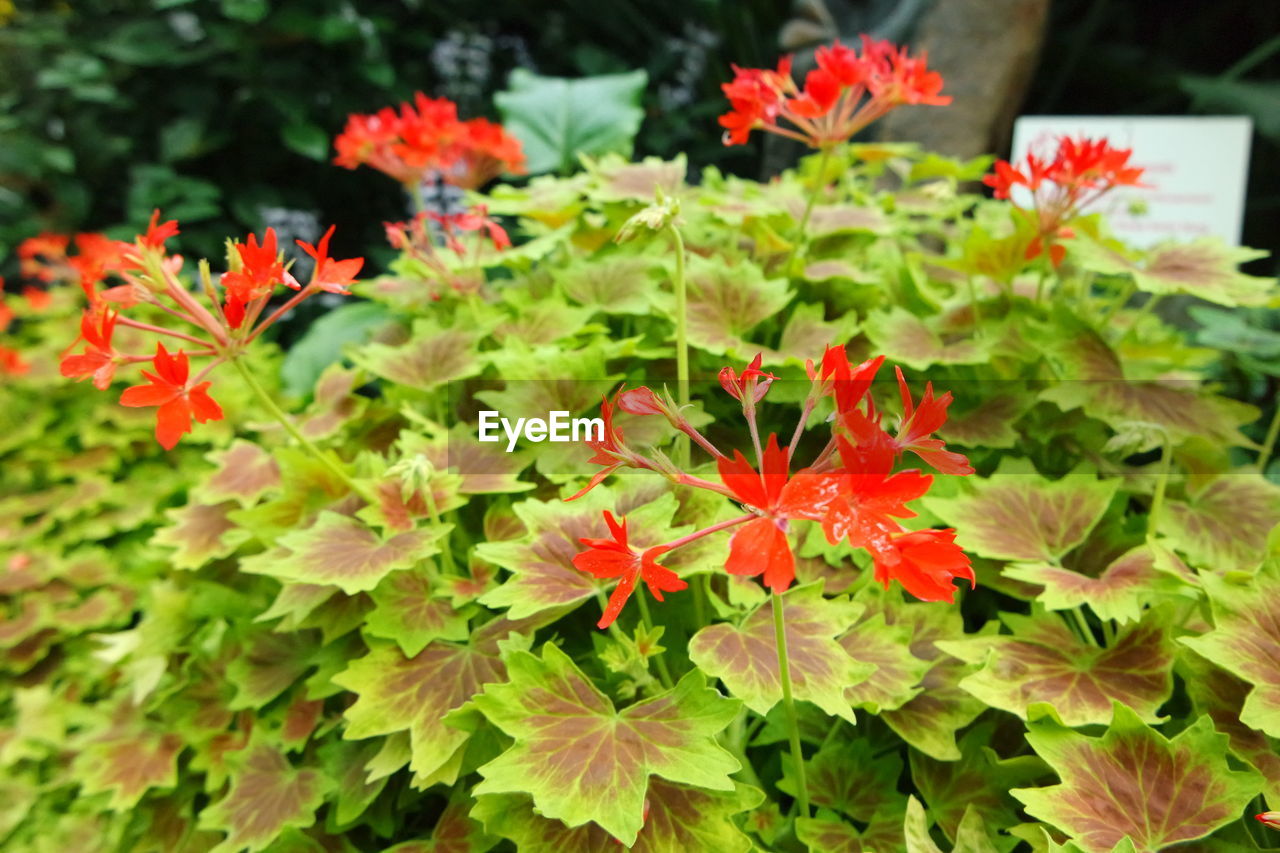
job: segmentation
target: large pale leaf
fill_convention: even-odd
[[[758,804],[762,797],[758,790],[739,784],[729,793],[674,784],[655,778],[649,784],[646,798],[647,816],[634,844],[628,848],[633,853],[686,853],[690,851],[715,851],[719,853],[747,853],[754,849],[750,839],[735,824],[733,816]],[[614,853],[619,850],[618,840],[593,822],[572,828],[559,820],[549,819],[537,813],[530,798],[519,794],[481,795],[471,815],[483,822],[488,831],[513,841],[522,853]]]
[[[1106,723],[1110,719],[1113,700],[1126,703],[1148,722],[1158,721],[1157,711],[1172,690],[1173,648],[1159,617],[1120,632],[1110,648],[1099,648],[1078,639],[1055,613],[1029,617],[1002,613],[1002,619],[1013,633],[939,642],[941,649],[968,662],[985,664],[981,670],[965,678],[960,686],[988,704],[1027,718],[1030,704],[1050,703],[1064,723],[1070,726]]]
[[[990,356],[981,339],[975,339],[970,335],[952,341],[947,339],[924,319],[900,307],[895,307],[890,310],[869,315],[864,323],[867,334],[875,347],[875,352],[884,354],[891,360],[917,370],[924,370],[936,364],[977,364],[986,362]]]
[[[356,362],[378,376],[398,384],[422,390],[430,390],[446,383],[475,375],[482,369],[484,362],[477,350],[479,333],[461,328],[444,328],[435,319],[415,321],[410,339],[399,346],[371,343],[353,352]]]
[[[1250,571],[1257,567],[1266,548],[1267,536],[1280,520],[1280,489],[1253,471],[1235,471],[1209,482],[1186,500],[1169,500],[1158,522],[1158,530],[1173,547],[1185,555],[1196,567],[1219,573],[1233,570]]]
[[[914,639],[907,623],[888,624],[884,613],[878,613],[862,620],[838,639],[839,643],[857,663],[874,665],[875,669],[866,679],[845,688],[845,699],[852,705],[875,713],[899,708],[921,692],[923,679],[930,666],[929,662],[912,653],[911,646]]]
[[[1117,703],[1110,726],[1101,738],[1085,737],[1046,718],[1030,724],[1027,738],[1034,750],[1058,773],[1062,783],[1050,787],[1014,789],[1011,794],[1023,803],[1028,813],[1066,833],[1085,853],[1108,853],[1127,837],[1136,851],[1156,851],[1177,843],[1201,838],[1240,816],[1242,810],[1263,786],[1257,771],[1231,771],[1226,760],[1227,736],[1214,732],[1211,720],[1206,715],[1170,740],[1142,722],[1130,709]]]
[[[515,740],[515,744],[479,770],[484,779],[474,790],[475,794],[528,793],[539,813],[574,828],[591,821],[630,847],[644,825],[645,798],[651,774],[673,782],[721,791],[735,790],[728,774],[739,770],[739,763],[714,740],[738,713],[739,704],[706,687],[704,677],[695,670],[684,677],[672,690],[618,711],[557,646],[545,644],[542,657],[516,650],[507,657],[509,683],[492,683],[473,701],[486,717]]]
[[[216,849],[217,853],[234,853],[263,850],[289,827],[302,828],[310,826],[330,784],[325,775],[315,769],[295,769],[275,747],[259,745],[251,748],[239,769],[232,773],[230,789],[222,799],[205,808],[200,814],[200,828],[226,832],[226,838]]]
[[[1041,477],[1027,461],[1004,457],[994,475],[985,479],[969,478],[967,491],[951,498],[924,498],[925,506],[957,530],[957,542],[967,551],[997,559],[1054,562],[1082,542],[1104,513],[1116,491],[1119,481],[1102,481],[1088,468],[1081,467],[1055,481]]]
[[[455,608],[446,596],[447,592],[443,584],[433,580],[432,573],[424,568],[390,573],[370,594],[376,606],[365,620],[365,631],[371,636],[394,640],[407,657],[414,657],[434,639],[460,641],[467,639],[468,623],[466,616]]]
[[[759,266],[742,261],[734,265],[722,258],[705,259],[697,255],[690,255],[688,270],[688,336],[690,344],[716,355],[733,355],[748,359],[756,354],[745,341],[746,334],[758,324],[779,314],[793,298],[785,279],[766,279]]]
[[[793,588],[782,595],[786,639],[794,697],[816,704],[831,715],[855,721],[855,715],[844,693],[846,687],[859,683],[874,671],[873,665],[856,662],[834,638],[849,628],[864,607],[843,597],[828,599],[822,596],[822,583]],[[764,715],[783,698],[775,636],[773,596],[736,625],[724,623],[704,627],[689,642],[689,658],[707,675],[723,680],[731,693],[758,714]]]
[[[861,822],[871,822],[877,813],[900,807],[903,800],[896,787],[904,765],[896,752],[877,756],[880,746],[865,737],[824,746],[806,762],[806,780],[811,802],[817,807],[828,808]],[[799,790],[790,756],[783,756],[784,776],[779,782],[780,789],[794,797]]]
[[[1212,605],[1214,629],[1203,636],[1179,638],[1182,642],[1204,657],[1253,686],[1240,711],[1240,722],[1280,739],[1280,567],[1273,561],[1255,576],[1241,581],[1230,580],[1211,575],[1202,576]]]

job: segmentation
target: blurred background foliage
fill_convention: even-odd
[[[357,254],[380,242],[380,223],[407,213],[400,190],[377,176],[331,167],[331,141],[350,112],[365,112],[408,98],[416,90],[452,98],[464,115],[495,115],[494,99],[516,67],[565,78],[645,70],[644,115],[634,151],[668,157],[684,150],[695,168],[712,164],[732,173],[759,174],[760,146],[724,148],[714,119],[724,108],[718,85],[730,76],[729,64],[772,65],[787,21],[817,4],[738,0],[560,0],[554,3],[496,0],[483,4],[430,0],[81,0],[59,3],[0,0],[0,273],[13,273],[12,247],[39,230],[119,229],[125,237],[157,206],[183,223],[182,250],[217,256],[223,237],[273,225],[288,236],[314,237],[319,223],[337,222],[336,252]],[[1275,251],[1280,243],[1280,4],[1247,0],[1053,0],[1042,56],[1023,113],[1089,114],[1238,113],[1254,117],[1255,135],[1245,243]],[[865,0],[868,16],[893,17],[894,2]],[[1273,272],[1274,257],[1256,271]]]

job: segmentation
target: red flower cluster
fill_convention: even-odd
[[[984,183],[993,188],[996,199],[1010,199],[1014,186],[1024,187],[1032,193],[1033,211],[1022,211],[1037,231],[1026,253],[1027,260],[1039,256],[1047,246],[1052,265],[1060,266],[1065,255],[1065,248],[1057,239],[1073,236],[1067,224],[1087,207],[1118,186],[1145,186],[1140,183],[1144,168],[1129,165],[1131,149],[1112,148],[1107,139],[1074,138],[1065,135],[1058,138],[1056,151],[1050,160],[1028,152],[1025,163],[1017,168],[1007,161],[996,161],[994,173],[984,176]]]
[[[815,51],[816,68],[808,73],[802,90],[791,78],[791,57],[781,59],[776,70],[734,68],[735,79],[721,86],[733,109],[718,119],[725,130],[726,145],[745,144],[752,130],[764,130],[801,141],[814,148],[822,148],[850,139],[854,134],[898,106],[910,104],[947,105],[952,98],[939,94],[943,84],[942,75],[928,70],[925,56],[910,58],[907,49],[863,35],[861,53],[838,42]],[[791,127],[780,126],[779,119],[785,119]]]
[[[456,104],[446,99],[433,99],[417,92],[413,104],[402,103],[398,111],[388,106],[372,114],[349,115],[344,131],[335,139],[335,164],[350,169],[366,165],[381,171],[407,186],[416,187],[427,173],[438,172],[447,182],[469,189],[478,188],[504,172],[520,174],[524,169],[524,157],[519,140],[505,131],[502,126],[481,118],[463,121],[458,118]]]
[[[432,300],[439,300],[444,292],[473,293],[484,283],[481,260],[487,251],[503,251],[513,245],[507,233],[497,221],[489,217],[485,206],[477,205],[462,213],[442,214],[423,212],[404,222],[385,222],[384,226],[389,244],[419,263],[422,271],[442,286],[431,294]],[[456,255],[457,262],[442,256],[437,244],[441,238],[448,249]]]
[[[925,601],[953,601],[955,578],[976,581],[968,559],[955,542],[955,530],[906,530],[898,520],[916,515],[906,505],[927,493],[933,477],[916,469],[893,470],[908,451],[943,473],[964,475],[974,472],[963,455],[947,450],[934,433],[945,424],[951,393],[935,397],[931,383],[916,403],[900,370],[896,372],[904,413],[892,429],[888,429],[869,392],[883,356],[853,366],[843,347],[829,347],[819,365],[809,364],[810,390],[799,422],[786,448],[771,433],[762,445],[755,414],[775,378],[762,370],[759,356],[740,375],[727,366],[720,374],[721,385],[741,403],[758,463],[754,466],[739,450],[727,457],[691,425],[672,401],[644,387],[621,392],[602,403],[603,437],[589,443],[596,452],[591,462],[602,466],[576,499],[621,466],[660,471],[675,482],[717,492],[740,504],[746,513],[637,554],[627,543],[625,524],[605,513],[612,539],[581,539],[590,549],[574,557],[575,566],[600,578],[620,578],[600,625],[606,628],[616,617],[639,579],[645,580],[655,595],[683,588],[683,582],[656,561],[659,556],[715,532],[733,529],[725,569],[731,574],[763,577],[763,583],[776,593],[786,590],[795,579],[795,558],[789,541],[793,523],[808,521],[820,524],[830,544],[846,541],[871,553],[877,580],[886,587],[895,579],[911,594]],[[636,415],[661,414],[714,457],[720,482],[706,480],[649,459],[629,446],[612,421],[615,407]],[[810,465],[792,472],[793,456],[810,415],[825,397],[833,400],[832,435],[825,449]]]
[[[298,240],[298,245],[316,261],[309,284],[302,286],[288,271],[271,228],[260,240],[252,234],[245,243],[231,242],[227,270],[220,278],[221,297],[206,267],[202,267],[201,283],[208,305],[200,300],[179,277],[184,258],[165,253],[165,241],[179,233],[177,221],[159,222],[159,211],[154,212],[147,230],[130,243],[116,241],[91,233],[75,237],[78,255],[67,257],[68,239],[48,240],[47,236],[29,250],[26,270],[42,281],[77,280],[89,298],[89,306],[81,318],[79,338],[62,358],[60,369],[64,377],[91,378],[98,389],[108,389],[120,365],[150,362],[155,372],[142,371],[149,384],[127,388],[120,403],[133,407],[157,406],[156,440],[169,450],[191,429],[192,420],[202,423],[223,418],[222,410],[206,391],[211,383],[203,379],[217,366],[240,355],[249,344],[293,307],[317,292],[345,293],[364,263],[362,259],[336,260],[328,256],[331,227],[316,246]],[[169,338],[195,347],[173,353],[157,341],[155,354],[122,352],[113,343],[118,327]],[[179,320],[191,327],[188,332],[147,322],[122,313],[142,304],[155,307],[154,317]],[[259,320],[279,284],[299,292],[265,318]],[[189,369],[189,357],[208,357],[212,360],[193,378]],[[120,280],[115,286],[102,287],[110,276]],[[78,353],[70,352],[82,341],[85,347]]]

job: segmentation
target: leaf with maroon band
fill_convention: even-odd
[[[700,671],[691,671],[671,690],[618,711],[558,647],[547,643],[541,657],[519,650],[507,655],[508,683],[491,683],[472,701],[491,722],[516,741],[505,753],[478,769],[483,779],[474,789],[473,794],[528,793],[539,813],[574,828],[591,821],[630,847],[645,824],[645,798],[651,776],[712,790],[732,791],[736,788],[728,774],[738,771],[740,764],[714,739],[738,714],[739,704],[708,688]]]
[[[754,849],[750,839],[736,826],[733,816],[759,804],[762,795],[758,790],[738,783],[731,792],[712,791],[675,784],[656,778],[650,781],[645,799],[647,816],[634,844],[627,848],[633,853],[681,853],[685,851],[715,851],[719,853],[747,853]],[[619,841],[594,822],[571,828],[561,821],[547,818],[536,813],[531,798],[520,794],[481,795],[471,813],[491,832],[513,841],[522,853],[615,853],[619,848]]]
[[[1169,500],[1158,524],[1158,532],[1167,539],[1171,546],[1185,555],[1194,565],[1219,573],[1230,570],[1253,571],[1266,551],[1267,536],[1280,520],[1280,488],[1253,472],[1237,471],[1213,481],[1196,492],[1187,501]]]
[[[316,381],[313,394],[313,400],[298,423],[299,430],[307,437],[316,441],[327,438],[337,433],[346,424],[360,417],[369,406],[369,399],[355,392],[366,380],[363,371],[345,368],[338,362],[326,368]]]
[[[258,745],[250,749],[241,766],[231,776],[230,788],[222,799],[206,807],[200,814],[200,828],[225,832],[227,837],[217,849],[226,853],[263,850],[288,827],[305,828],[314,824],[315,814],[331,785],[325,775],[314,769],[294,768],[277,749],[266,745]]]
[[[968,338],[951,343],[945,343],[940,333],[928,325],[925,320],[900,307],[895,307],[887,311],[876,312],[868,316],[864,322],[865,331],[873,343],[875,352],[885,354],[890,360],[918,370],[924,370],[936,364],[976,364],[988,361],[990,354],[979,340]]]
[[[299,691],[294,696],[285,710],[280,729],[281,744],[291,753],[304,747],[320,723],[324,705],[323,699],[308,700],[304,692]]]
[[[1275,749],[1265,734],[1241,722],[1240,718],[1241,710],[1251,689],[1250,685],[1193,653],[1183,652],[1180,665],[1186,669],[1182,672],[1187,690],[1197,711],[1208,715],[1213,721],[1216,730],[1228,736],[1231,749],[1234,754],[1260,771],[1266,782],[1263,794],[1273,806],[1280,805],[1280,752]]]
[[[117,811],[131,811],[150,788],[171,788],[177,783],[177,757],[184,747],[183,738],[171,733],[164,734],[149,732],[91,742],[76,756],[75,773],[81,784],[81,792],[85,795],[110,792],[107,808]]]
[[[312,659],[318,648],[314,632],[300,633],[279,633],[259,628],[239,645],[234,656],[226,666],[226,680],[236,688],[236,694],[229,707],[233,710],[261,707],[281,694],[300,678],[312,666]]]
[[[1142,722],[1129,708],[1117,703],[1111,724],[1102,738],[1089,738],[1046,719],[1029,724],[1028,742],[1059,776],[1062,783],[1051,787],[1014,789],[1011,794],[1023,803],[1028,813],[1064,832],[1087,853],[1108,853],[1127,836],[1139,851],[1158,850],[1177,843],[1202,838],[1235,819],[1263,785],[1257,771],[1231,771],[1226,760],[1228,737],[1214,732],[1212,722],[1206,715],[1170,740]]]
[[[1003,576],[1043,587],[1035,599],[1049,610],[1058,611],[1074,609],[1086,604],[1103,620],[1112,619],[1120,623],[1135,622],[1141,618],[1144,607],[1191,590],[1197,581],[1188,568],[1175,558],[1171,561],[1173,572],[1157,569],[1157,555],[1147,546],[1139,546],[1114,559],[1097,577],[1048,563],[1009,564],[1002,572]]]
[[[1027,718],[1029,705],[1049,702],[1067,726],[1104,724],[1110,719],[1113,700],[1126,703],[1145,721],[1156,722],[1158,709],[1171,694],[1174,651],[1159,613],[1120,633],[1109,648],[1098,648],[1079,639],[1057,615],[1045,614],[1030,617],[1003,613],[1001,619],[1013,633],[938,642],[941,649],[970,663],[985,663],[982,669],[964,679],[960,686],[989,705]]]
[[[832,811],[820,810],[815,818],[799,817],[795,823],[796,836],[807,848],[810,853],[907,853],[903,832],[906,803],[905,797],[896,806],[883,810],[872,818],[864,830],[860,830],[842,821]]]
[[[270,575],[282,580],[311,584],[336,586],[348,594],[371,590],[391,571],[410,567],[439,552],[435,542],[443,533],[442,528],[413,530],[383,539],[366,525],[352,518],[325,511],[311,527],[289,533],[279,539],[279,544],[291,552],[284,557],[243,566],[246,571]]]
[[[1272,737],[1280,737],[1280,562],[1272,562],[1256,575],[1237,583],[1212,575],[1201,577],[1213,607],[1214,629],[1203,636],[1179,638],[1182,642],[1199,654],[1253,686],[1243,705],[1240,715],[1241,722]]]
[[[845,700],[854,707],[861,707],[873,713],[899,708],[921,692],[921,682],[930,666],[928,662],[911,653],[912,637],[906,624],[889,625],[883,613],[876,613],[860,621],[837,640],[849,656],[859,663],[875,665],[876,669],[864,680],[845,689]]]
[[[157,531],[151,541],[156,544],[172,546],[178,549],[168,557],[174,567],[180,569],[198,569],[213,559],[225,557],[247,538],[247,534],[228,518],[228,512],[235,504],[231,500],[215,504],[192,503],[182,507],[166,510],[165,514],[173,523]]]
[[[481,543],[475,549],[476,556],[513,572],[501,586],[485,594],[479,601],[489,608],[508,608],[508,618],[521,619],[554,608],[573,606],[610,589],[611,584],[600,582],[573,565],[573,557],[586,549],[580,538],[610,538],[602,513],[605,508],[624,515],[618,503],[623,490],[598,487],[574,502],[528,500],[515,504],[514,510],[529,532],[519,540]],[[666,494],[657,500],[652,500],[626,512],[633,547],[641,548],[653,546],[680,534],[685,528],[671,525],[676,507],[674,496]],[[681,565],[678,559],[662,563],[675,570]]]
[[[559,283],[569,297],[582,305],[611,314],[648,314],[652,307],[646,295],[654,287],[650,271],[655,265],[651,257],[642,257],[610,255],[602,257],[593,257],[587,262],[569,266],[558,275]]]
[[[484,359],[476,350],[479,333],[458,328],[443,328],[436,320],[422,319],[414,322],[411,338],[405,343],[395,347],[380,343],[372,343],[353,351],[353,358],[360,365],[378,376],[397,384],[421,390],[431,390],[447,383],[479,374],[484,366]]]
[[[902,806],[902,797],[897,791],[897,782],[903,768],[902,761],[896,753],[881,757],[876,756],[878,746],[866,737],[824,746],[806,761],[806,780],[811,802],[817,807],[829,808],[860,822],[870,822],[877,812]],[[794,766],[788,753],[783,755],[783,777],[778,783],[779,789],[793,796],[798,794],[798,784],[794,777]]]
[[[937,761],[913,750],[910,755],[911,778],[932,815],[949,839],[957,843],[961,823],[968,811],[972,810],[984,826],[1005,829],[1018,823],[1019,804],[1007,793],[1011,788],[1045,779],[1049,772],[1042,761],[1031,755],[1002,759],[988,747],[995,727],[991,721],[976,724],[960,740],[961,759],[957,761]]]
[[[834,638],[847,630],[864,608],[845,597],[827,599],[822,596],[822,584],[811,584],[791,589],[783,595],[787,648],[795,698],[816,704],[829,714],[853,721],[857,719],[843,692],[848,685],[857,684],[874,672],[873,664],[856,662]],[[689,641],[689,657],[706,675],[723,680],[730,693],[762,717],[782,699],[775,636],[774,598],[770,598],[737,625],[722,623],[701,628]]]
[[[746,355],[744,337],[756,325],[779,314],[793,298],[785,279],[767,279],[758,265],[745,262],[730,267],[724,260],[707,260],[693,253],[689,258],[688,301],[688,339],[690,344],[715,355],[735,354]],[[664,300],[670,309],[674,311],[674,301]]]
[[[372,636],[396,641],[407,657],[413,657],[435,639],[455,641],[466,640],[468,632],[468,621],[466,615],[454,608],[447,598],[441,597],[444,593],[443,587],[431,580],[431,573],[423,568],[392,572],[370,593],[376,607],[364,620],[365,632]]]
[[[957,530],[957,542],[964,550],[989,558],[1035,562],[1053,562],[1081,543],[1106,511],[1118,487],[1118,480],[1102,481],[1089,469],[1081,467],[1054,482],[1037,474],[1029,461],[1005,457],[991,478],[973,480],[967,492],[950,498],[923,498],[924,505]]]
[[[436,640],[414,657],[406,657],[395,644],[370,641],[369,655],[353,661],[345,671],[333,677],[334,682],[358,695],[356,700],[345,712],[347,727],[344,738],[359,739],[408,731],[412,750],[411,770],[421,777],[428,777],[445,767],[469,738],[468,732],[444,724],[443,716],[467,703],[487,683],[502,680],[506,673],[495,643],[461,645]]]
[[[429,838],[403,842],[385,849],[381,853],[484,853],[493,847],[499,839],[487,835],[478,821],[468,816],[468,806],[464,801],[450,802],[439,816]],[[556,853],[566,853],[562,850]]]
[[[1090,270],[1111,274],[1131,273],[1140,291],[1156,294],[1186,293],[1228,307],[1265,304],[1274,287],[1274,279],[1247,275],[1239,272],[1239,265],[1265,256],[1265,252],[1247,248],[1231,246],[1214,237],[1202,237],[1188,242],[1163,243],[1147,251],[1144,264],[1135,263],[1121,254],[1087,240],[1072,241],[1082,261]]]
[[[507,493],[532,489],[534,484],[519,480],[520,473],[530,462],[526,453],[506,453],[505,443],[482,443],[477,440],[477,427],[469,424],[459,424],[424,448],[425,454],[438,470],[448,470],[462,478],[457,490],[464,494]]]
[[[368,781],[366,765],[381,749],[381,744],[375,740],[356,742],[332,739],[317,750],[327,777],[335,784],[336,796],[334,820],[338,826],[346,825],[359,818],[388,783],[386,778]]]
[[[252,506],[264,494],[280,485],[281,479],[280,468],[274,457],[257,445],[237,438],[228,449],[208,453],[206,458],[216,466],[217,470],[198,490],[202,500],[208,503],[216,503],[228,500],[234,500],[244,507]]]
[[[811,234],[815,237],[823,237],[836,234],[853,233],[887,234],[893,228],[879,207],[855,205],[815,205],[811,211],[809,223]],[[802,216],[803,204],[797,201],[791,207],[793,215],[798,219]]]
[[[1003,394],[983,401],[980,405],[966,412],[950,412],[947,422],[937,433],[948,444],[956,444],[969,447],[990,448],[1014,448],[1022,438],[1013,425],[1034,405],[1035,400],[1030,396],[1016,396],[1012,394]]]

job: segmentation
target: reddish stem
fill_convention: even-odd
[[[656,546],[663,549],[663,553],[676,549],[698,539],[725,529],[745,523],[759,517],[752,512],[732,519],[715,524],[692,533],[661,546]]]
[[[313,292],[313,285],[309,284],[300,290],[284,304],[267,317],[262,323],[257,326],[247,338],[245,342],[250,342],[257,338],[260,334],[276,322],[285,314],[299,304]]]
[[[122,325],[133,328],[158,334],[168,335],[197,344],[203,347],[213,349],[215,345],[205,340],[183,333],[146,323],[141,322],[124,317],[118,317],[117,322]]]

